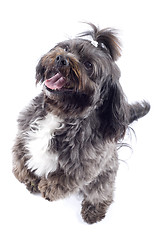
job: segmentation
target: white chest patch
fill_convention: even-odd
[[[58,162],[58,154],[49,152],[49,144],[50,140],[54,137],[54,131],[57,129],[62,127],[62,120],[50,113],[43,120],[39,119],[38,119],[31,125],[30,130],[27,135],[28,141],[27,148],[29,152],[30,159],[26,162],[26,166],[37,175],[40,177],[45,175],[47,178],[47,176],[50,172],[54,172],[56,170]]]

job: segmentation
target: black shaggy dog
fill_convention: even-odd
[[[25,110],[21,112],[18,120],[19,128],[15,143],[13,149],[13,171],[18,180],[26,185],[28,190],[32,192],[40,192],[44,198],[51,201],[66,197],[70,194],[79,191],[84,197],[82,204],[82,218],[88,223],[94,223],[104,218],[106,211],[112,202],[113,198],[114,185],[118,167],[118,161],[117,150],[118,142],[122,140],[130,123],[147,114],[150,108],[149,104],[145,102],[130,105],[126,100],[119,82],[120,75],[120,71],[115,62],[120,55],[120,44],[113,29],[106,29],[100,30],[91,23],[92,30],[85,33],[74,39],[62,42],[57,45],[41,58],[36,69],[36,82],[43,84],[43,90],[41,94],[35,98]],[[92,39],[92,41],[85,39],[88,34]]]

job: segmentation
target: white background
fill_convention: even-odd
[[[160,215],[160,196],[159,192],[160,172],[159,142],[160,130],[160,59],[160,23],[159,0],[137,0],[132,1],[124,0],[112,0],[108,1],[94,0],[69,0],[61,1],[47,0],[43,1],[39,0],[5,0],[0,3],[0,78],[1,85],[0,90],[0,132],[1,136],[0,181],[0,239],[7,239],[60,239],[107,239],[112,240],[152,239],[156,240],[160,239],[159,227]],[[114,201],[103,221],[97,224],[91,225],[84,223],[80,216],[81,200],[74,196],[51,203],[38,196],[31,195],[12,175],[12,160],[11,149],[16,132],[16,121],[19,111],[40,91],[35,88],[35,68],[39,58],[57,43],[88,29],[86,25],[78,22],[86,21],[98,24],[101,28],[108,27],[118,28],[123,47],[122,58],[117,62],[122,71],[121,84],[130,102],[145,99],[151,103],[151,111],[147,116],[132,125],[136,133],[129,142],[132,146],[133,152],[125,148],[121,151],[120,156],[125,162],[121,161],[116,183],[116,188]]]

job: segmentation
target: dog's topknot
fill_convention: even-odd
[[[119,40],[116,35],[117,35],[117,33],[116,29],[108,28],[103,29],[101,30],[93,24],[91,23],[86,23],[91,26],[92,30],[84,32],[78,35],[80,37],[91,36],[94,41],[98,42],[98,47],[99,47],[103,50],[108,50],[111,57],[113,61],[116,61],[121,55],[121,44]]]

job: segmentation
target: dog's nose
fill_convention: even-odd
[[[59,67],[63,67],[68,66],[68,61],[64,56],[60,55],[58,55],[55,60],[56,66]]]

